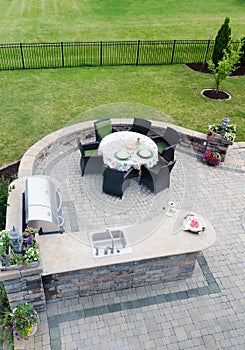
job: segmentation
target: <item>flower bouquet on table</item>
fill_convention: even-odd
[[[8,334],[13,334],[16,339],[19,340],[23,339],[26,340],[31,336],[35,334],[39,322],[39,318],[38,314],[34,309],[32,304],[20,304],[12,310],[6,311],[4,315],[1,327],[2,336],[5,332],[5,339],[8,339]]]
[[[4,230],[0,231],[0,250],[1,268],[4,269],[10,268],[14,266],[28,266],[32,263],[36,262],[37,264],[40,259],[39,248],[37,241],[37,236],[38,230],[36,229],[27,227],[23,233],[23,238],[22,249],[20,253],[16,253],[11,246],[8,235],[8,231]]]
[[[216,165],[219,166],[221,161],[221,156],[218,152],[209,150],[206,150],[204,154],[204,160],[208,163],[212,165]]]

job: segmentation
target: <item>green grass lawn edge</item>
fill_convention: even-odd
[[[30,146],[51,132],[62,128],[76,120],[83,121],[89,120],[95,116],[89,112],[94,109],[99,110],[99,106],[107,106],[112,109],[110,117],[120,117],[131,118],[140,114],[145,118],[169,122],[189,129],[206,133],[209,124],[219,122],[227,113],[232,123],[237,124],[237,141],[244,141],[245,129],[244,124],[245,112],[245,77],[228,77],[220,88],[230,93],[233,98],[229,101],[215,101],[206,99],[200,95],[202,88],[214,88],[214,80],[212,75],[199,73],[192,70],[185,65],[139,66],[141,67],[130,66],[94,68],[48,69],[17,71],[4,71],[0,72],[2,87],[0,121],[0,144],[1,148],[0,165],[19,159]],[[121,107],[124,103],[136,106],[122,111]],[[98,113],[94,115],[99,118],[102,114]],[[138,105],[142,106],[142,111],[139,111]],[[149,112],[150,109],[158,112]]]

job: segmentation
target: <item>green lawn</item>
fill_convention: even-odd
[[[1,24],[0,43],[55,41],[53,42],[68,41],[135,40],[144,40],[197,39],[214,39],[226,16],[230,18],[232,30],[232,39],[238,39],[245,34],[245,5],[244,0],[138,0],[95,0],[91,1],[85,0],[29,0],[17,1],[1,0],[0,22]]]
[[[0,165],[20,158],[31,145],[45,135],[66,125],[75,119],[85,120],[106,115],[132,117],[139,115],[151,119],[165,120],[167,114],[168,120],[191,129],[205,132],[208,124],[220,121],[227,112],[232,122],[238,125],[238,140],[244,139],[245,95],[245,77],[229,78],[220,87],[232,94],[232,101],[209,101],[200,96],[200,91],[204,88],[214,88],[213,76],[194,72],[182,65],[174,66],[158,66],[138,67],[132,66],[116,67],[11,71],[0,71],[1,90],[0,101]],[[2,0],[0,15],[0,43],[35,42],[130,40],[187,39],[214,39],[226,16],[230,16],[233,40],[245,35],[245,24],[244,19],[245,7],[244,0],[196,0],[192,1],[182,0],[124,0],[120,1],[112,0],[91,1],[79,0],[30,0],[16,1]]]
[[[211,101],[203,98],[199,92],[204,88],[214,88],[213,76],[194,72],[184,65],[162,66],[135,67],[135,66],[91,68],[58,69],[15,71],[0,72],[2,88],[0,99],[1,109],[0,128],[1,132],[0,143],[1,152],[0,157],[0,164],[20,158],[29,146],[47,134],[68,124],[78,117],[78,121],[100,117],[100,113],[94,114],[87,111],[94,107],[98,111],[100,105],[113,104],[108,106],[110,117],[133,117],[139,112],[136,104],[132,110],[126,108],[124,114],[121,108],[121,103],[131,103],[144,105],[163,113],[145,113],[149,108],[143,107],[143,116],[150,119],[166,120],[164,114],[168,115],[170,120],[178,125],[205,132],[208,124],[220,121],[227,112],[232,122],[238,124],[238,141],[245,133],[244,121],[245,115],[245,77],[227,78],[223,85],[225,90],[232,94],[231,101]]]

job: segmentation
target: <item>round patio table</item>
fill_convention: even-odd
[[[128,131],[118,131],[110,134],[103,138],[99,146],[98,153],[103,155],[103,162],[111,168],[123,171],[128,171],[132,167],[139,170],[142,165],[145,165],[149,168],[153,167],[158,161],[158,151],[157,146],[153,140],[146,136],[139,133]]]

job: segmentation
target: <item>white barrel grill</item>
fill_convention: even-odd
[[[31,227],[38,228],[40,234],[45,233],[60,233],[64,232],[64,220],[61,214],[62,200],[59,192],[55,185],[47,178],[43,177],[34,176],[26,179],[25,194],[25,219],[27,226]]]

